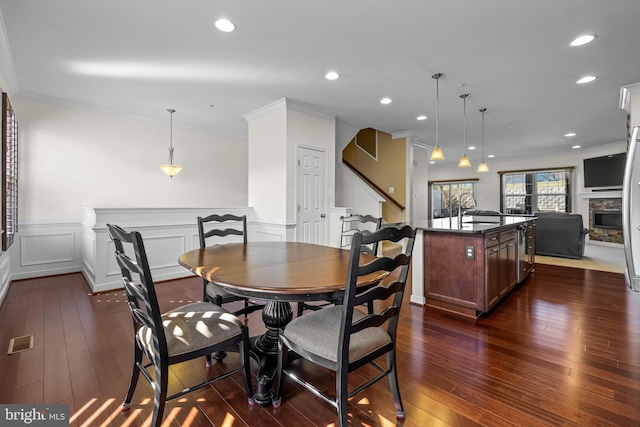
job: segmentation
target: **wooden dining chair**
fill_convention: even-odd
[[[238,216],[229,214],[221,215],[214,214],[203,218],[198,216],[197,221],[200,247],[205,248],[207,244],[213,242],[218,243],[225,243],[224,239],[228,236],[242,236],[242,242],[247,243],[247,223],[246,216]],[[238,301],[244,301],[244,307],[232,313],[236,315],[244,314],[245,320],[250,313],[263,309],[264,304],[254,302],[249,299],[233,295],[229,293],[222,287],[203,278],[203,301],[209,301],[217,305],[222,306],[228,303]],[[232,222],[242,224],[242,228],[235,228],[230,226]]]
[[[241,320],[224,309],[209,302],[199,302],[187,304],[164,313],[160,310],[141,234],[135,231],[129,232],[115,225],[107,224],[108,232],[115,245],[115,255],[120,268],[129,308],[133,317],[134,345],[134,361],[131,379],[121,410],[125,411],[129,409],[140,374],[149,382],[154,392],[154,401],[151,426],[156,427],[161,425],[166,401],[174,399],[239,372],[243,373],[249,404],[254,404],[250,370],[248,329]],[[207,379],[167,397],[168,388],[169,367],[174,364],[205,356],[217,351],[237,347],[240,355],[240,366]],[[124,244],[130,244],[135,255],[131,257],[125,253]],[[143,364],[143,355],[149,360]]]
[[[382,219],[368,215],[351,214],[351,215],[340,217],[341,225],[340,248],[347,249],[351,248],[353,237],[356,232],[366,231],[375,231],[380,229],[382,225]],[[301,316],[305,310],[316,310],[336,304],[340,304],[340,299],[311,304],[304,302],[298,302],[297,307],[297,316]],[[372,244],[366,245],[362,248],[362,252],[368,253],[374,255],[378,255],[378,241]],[[369,311],[372,312],[373,308],[369,306]]]
[[[352,215],[340,217],[341,225],[340,247],[350,249],[352,245],[354,233],[366,230],[373,232],[380,229],[382,225],[382,218],[369,215],[352,214]],[[362,251],[374,255],[378,255],[378,241],[369,245],[365,245]]]
[[[359,232],[354,234],[347,275],[345,295],[342,304],[309,313],[294,319],[284,329],[280,330],[278,363],[276,379],[276,388],[273,400],[273,407],[280,407],[284,380],[286,376],[336,408],[341,427],[348,425],[348,399],[386,376],[389,380],[398,418],[402,420],[405,416],[399,389],[396,362],[396,331],[410,264],[416,232],[409,226],[391,226],[370,234]],[[291,353],[335,372],[335,398],[331,398],[318,387],[303,379],[300,371],[288,366]],[[380,257],[361,265],[360,258],[364,245],[387,241],[398,242],[404,240],[404,252],[392,258]],[[365,381],[350,392],[348,390],[348,374],[369,363],[377,370],[377,375]],[[359,278],[377,272],[388,272],[389,276],[378,285],[361,293],[356,293],[356,285]],[[387,303],[374,313],[366,313],[357,306],[379,299]],[[386,367],[380,366],[375,360],[386,354]]]

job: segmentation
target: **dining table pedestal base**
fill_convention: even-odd
[[[290,302],[268,300],[262,311],[262,318],[267,330],[263,335],[256,336],[251,339],[251,353],[254,358],[259,364],[259,369],[257,377],[257,391],[254,396],[255,402],[262,407],[271,404],[272,398],[271,387],[275,378],[277,367],[278,351],[279,331],[285,327],[292,319],[293,313]]]

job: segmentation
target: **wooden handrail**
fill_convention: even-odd
[[[354,166],[347,161],[343,159],[343,164],[346,166],[372,187],[379,193],[398,207],[403,212],[406,208],[376,184],[367,177]]]

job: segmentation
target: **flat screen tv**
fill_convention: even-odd
[[[611,155],[593,158],[588,158],[583,160],[584,180],[584,188],[595,188],[622,187],[623,185],[625,164],[626,160],[626,153],[620,153]]]

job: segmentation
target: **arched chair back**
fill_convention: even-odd
[[[233,240],[227,239],[227,236],[242,236],[241,242],[247,243],[247,221],[246,216],[239,216],[228,214],[222,215],[214,214],[206,217],[198,217],[197,220],[200,248],[204,248],[209,245],[229,243],[231,241],[238,242],[239,238]],[[236,296],[229,293],[223,288],[218,285],[203,279],[203,301],[208,301],[221,306],[228,303],[238,301],[244,301],[244,307],[232,312],[236,315],[244,314],[246,318],[249,313],[262,309],[264,304],[252,302],[247,298]]]
[[[375,231],[380,229],[382,225],[382,218],[375,217],[368,215],[352,214],[352,215],[340,217],[341,223],[341,234],[340,247],[345,248],[350,248],[353,242],[353,237],[356,232],[366,231]],[[371,244],[367,245],[362,249],[364,252],[376,255],[378,254],[378,242],[376,242]]]

